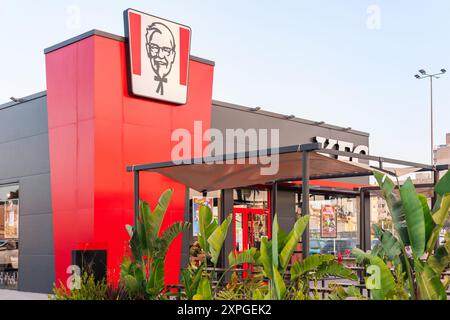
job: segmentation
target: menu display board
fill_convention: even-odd
[[[321,225],[320,229],[321,233],[321,238],[337,238],[337,217],[336,210],[335,206],[329,205],[323,205],[321,211]]]
[[[19,207],[18,200],[9,200],[4,203],[4,220],[3,218],[4,224],[4,239],[18,239],[19,235]]]

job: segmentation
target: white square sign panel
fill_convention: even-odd
[[[132,95],[169,102],[176,104],[186,104],[188,86],[191,28],[186,26],[134,10],[130,8],[124,12],[125,22],[125,35],[128,41],[129,81],[129,87]]]

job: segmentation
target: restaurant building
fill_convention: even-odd
[[[149,16],[135,11],[126,11],[126,37],[93,30],[45,49],[47,90],[0,106],[0,145],[2,152],[0,159],[0,286],[35,292],[49,292],[56,281],[65,281],[73,272],[73,265],[80,265],[85,258],[96,262],[96,272],[107,276],[109,281],[116,281],[128,238],[124,225],[133,223],[133,174],[126,170],[127,166],[144,163],[170,161],[174,145],[172,133],[181,128],[194,133],[196,123],[202,123],[202,134],[212,127],[224,132],[228,129],[278,129],[280,147],[318,142],[328,149],[367,154],[369,150],[369,133],[262,110],[256,106],[242,106],[212,99],[215,63],[189,54],[190,29],[181,26],[178,32],[171,35],[180,42],[174,63],[180,66],[169,71],[175,72],[178,87],[172,90],[169,77],[159,74],[153,91],[168,94],[170,101],[147,96],[142,86],[148,79],[140,52],[145,54],[145,44],[139,43],[140,39],[149,40],[151,27],[141,26]],[[196,206],[201,202],[208,203],[219,220],[229,213],[234,213],[234,224],[226,243],[226,250],[241,250],[258,244],[262,236],[270,236],[272,184],[264,184],[233,189],[210,191],[194,190],[157,173],[149,173],[141,177],[140,198],[154,205],[163,191],[171,187],[175,191],[163,227],[175,221],[184,220],[194,222],[193,231],[177,239],[169,250],[165,269],[167,283],[178,283],[180,269],[188,264],[190,248],[195,241]],[[311,217],[308,254],[320,252],[344,254],[353,247],[361,245],[361,231],[368,232],[361,220],[359,192],[354,190],[369,183],[368,177],[347,178],[311,182]],[[300,211],[300,188],[298,183],[277,184],[277,207],[281,227],[289,228]],[[336,234],[329,237],[322,234],[320,216],[327,209],[337,216]],[[258,148],[244,139],[246,149]],[[299,106],[298,114],[309,106]]]

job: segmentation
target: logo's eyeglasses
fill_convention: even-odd
[[[172,53],[173,50],[171,48],[167,47],[161,47],[156,44],[152,43],[150,45],[150,48],[152,55],[159,55],[161,51],[162,52],[163,56],[167,57],[168,56]]]

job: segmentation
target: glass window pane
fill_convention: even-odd
[[[19,253],[19,189],[17,185],[10,186],[0,186],[0,288],[17,289],[18,279]]]

